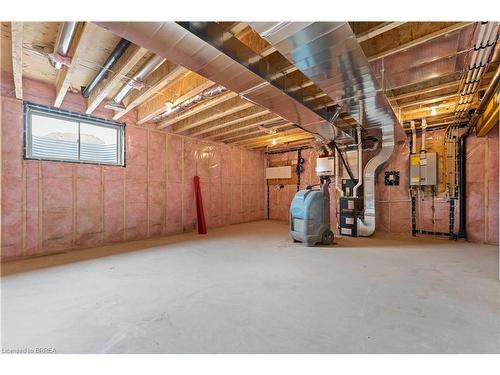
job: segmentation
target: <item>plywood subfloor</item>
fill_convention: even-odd
[[[338,239],[336,246],[307,248],[289,241],[286,223],[262,221],[216,229],[206,236],[187,234],[4,264],[2,283],[2,343],[4,349],[50,347],[61,353],[500,353],[500,283],[498,279],[498,247],[440,240],[401,238]]]

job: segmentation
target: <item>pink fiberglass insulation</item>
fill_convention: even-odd
[[[498,224],[499,192],[498,126],[485,137],[479,138],[472,134],[467,140],[467,233],[469,241],[483,243],[498,244],[499,240]],[[408,193],[408,161],[409,155],[408,140],[395,146],[395,151],[388,161],[382,165],[378,171],[376,183],[376,231],[391,233],[411,233],[411,203]],[[417,225],[419,229],[436,232],[448,232],[449,224],[449,203],[444,193],[438,193],[435,198],[422,195],[418,201],[418,210]],[[290,203],[296,191],[296,185],[286,185],[281,189],[274,185],[269,185],[269,195],[270,219],[288,220]],[[318,154],[313,150],[302,150],[302,156],[305,160],[300,189],[304,189],[308,185],[320,182],[315,173],[315,161]],[[400,171],[400,186],[385,186],[384,181],[384,171]],[[426,144],[438,147],[442,140],[443,130],[427,132]],[[297,156],[296,152],[266,155],[268,161],[296,160]],[[332,184],[331,191],[331,208],[332,227],[337,234],[336,210],[334,197],[336,192]],[[456,227],[458,231],[458,202],[455,214]],[[369,159],[365,152],[364,163]],[[420,144],[420,134],[417,142]]]
[[[217,143],[206,142],[155,130],[153,125],[136,126],[134,113],[129,113],[121,119],[126,125],[126,167],[101,166],[28,160],[23,160],[23,128],[22,101],[13,98],[13,82],[10,74],[2,72],[1,88],[2,154],[2,260],[53,253],[125,241],[179,233],[196,230],[196,209],[192,177],[200,175],[207,224],[209,228],[265,218],[264,154]],[[25,78],[23,82],[25,100],[49,106],[53,104],[55,94],[53,86]],[[78,94],[67,93],[61,108],[83,113],[87,102]],[[93,115],[112,119],[112,111],[99,106]]]

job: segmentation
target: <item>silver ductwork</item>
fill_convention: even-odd
[[[110,104],[114,106],[120,105],[125,97],[137,84],[137,83],[142,84],[143,79],[150,74],[160,66],[166,59],[162,56],[158,55],[154,55],[154,56],[150,58],[120,90],[113,98],[112,102]]]
[[[395,138],[404,139],[404,133],[368,61],[351,28],[347,22],[327,22],[305,23],[296,22],[284,25],[271,22],[256,22],[249,25],[319,87],[337,104],[353,118],[360,119],[360,124],[364,130],[363,134],[380,140],[381,147],[379,153],[367,162],[363,175],[358,178],[363,180],[365,214],[364,218],[358,221],[358,235],[369,236],[375,231],[375,180],[377,168],[387,160],[394,150]],[[361,138],[357,141],[361,145]]]
[[[375,188],[376,172],[379,166],[386,162],[392,154],[394,150],[395,140],[394,129],[390,127],[382,127],[382,145],[379,153],[371,159],[369,160],[364,169],[364,216],[362,219],[358,218],[358,225],[357,232],[359,236],[370,236],[375,232],[376,224],[375,199]]]
[[[60,27],[55,44],[53,54],[48,54],[49,62],[54,68],[60,70],[64,64],[60,60],[63,58],[67,57],[67,56],[71,42],[76,30],[78,22],[63,22]]]
[[[171,61],[188,69],[238,94],[248,100],[261,106],[308,131],[315,134],[319,134],[330,142],[334,137],[328,118],[322,116],[295,97],[276,86],[274,82],[268,77],[264,78],[253,70],[249,61],[245,64],[234,55],[230,56],[227,50],[224,50],[225,43],[230,42],[243,50],[247,47],[229,33],[224,33],[216,23],[190,23],[162,22],[97,22],[98,25],[153,52],[166,57]],[[350,135],[340,130],[338,139],[353,140]],[[205,33],[202,37],[195,35],[189,26],[195,27]],[[249,55],[250,49],[243,52]],[[207,32],[204,28],[211,28]],[[260,56],[255,54],[255,59]]]

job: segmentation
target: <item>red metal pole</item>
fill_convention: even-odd
[[[195,176],[194,178],[194,182],[196,201],[197,217],[198,229],[198,233],[201,234],[207,234],[207,230],[206,225],[204,212],[203,205],[201,189],[200,184],[200,180],[199,176]]]

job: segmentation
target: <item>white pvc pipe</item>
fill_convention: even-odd
[[[422,138],[421,145],[421,152],[427,151],[426,150],[426,131],[427,125],[425,117],[424,119],[422,119],[421,127],[422,131],[421,138]]]
[[[357,134],[358,150],[357,154],[358,158],[358,180],[357,184],[353,187],[353,196],[356,197],[358,196],[357,193],[358,188],[362,185],[363,180],[362,175],[362,151],[361,131],[361,127],[358,123],[357,130]]]
[[[339,193],[342,198],[343,196],[343,192],[342,188],[338,185],[340,174],[340,158],[339,153],[336,148],[335,153],[335,187],[336,189]]]
[[[415,121],[412,120],[410,123],[410,128],[412,132],[412,154],[416,154],[416,140],[417,142],[416,134]]]

